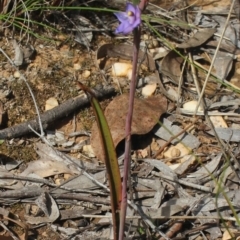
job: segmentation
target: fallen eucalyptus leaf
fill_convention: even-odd
[[[112,44],[104,44],[98,49],[96,58],[98,59],[96,60],[102,59],[107,57],[122,58],[122,59],[131,60],[132,58],[133,51],[133,47],[131,45],[121,44],[116,45]],[[156,69],[155,62],[151,56],[152,55],[147,54],[140,50],[139,53],[139,61],[140,61],[149,68],[150,71],[155,71]],[[104,64],[103,62],[99,64],[100,69],[102,69],[104,68]]]
[[[113,45],[115,44],[104,44],[98,49],[96,57],[96,61],[98,65],[101,70],[105,68],[107,57],[110,58],[119,58],[127,60],[132,60],[133,52],[133,48],[131,45],[123,44]],[[155,82],[159,83],[160,79],[159,74],[156,68],[155,62],[153,58],[150,54],[146,54],[146,53],[140,50],[139,51],[138,58],[138,62],[145,65],[153,74],[148,77],[152,76],[155,78]],[[130,73],[129,69],[127,75],[129,79]]]
[[[211,38],[216,31],[216,29],[214,28],[208,29],[210,28],[202,28],[204,29],[199,29],[196,33],[185,42],[178,45],[177,44],[177,48],[184,48],[182,49],[197,47],[201,45],[205,42],[210,38]]]
[[[0,179],[0,187],[6,189],[19,189],[23,188],[23,185],[21,181],[15,180],[14,179],[15,174],[14,176],[13,174],[9,172],[5,169],[0,168],[0,174],[2,177],[6,176],[6,179],[4,179]],[[13,177],[13,179],[7,179],[8,178],[10,177]]]
[[[21,66],[23,64],[24,58],[23,52],[16,40],[14,40],[16,39],[12,40],[12,43],[14,48],[15,54],[14,61],[13,61],[16,66]]]
[[[217,133],[219,138],[228,142],[240,142],[240,131],[239,129],[225,128],[215,128],[215,129]],[[214,132],[211,130],[207,132],[209,134],[214,136]]]
[[[152,96],[146,99],[135,99],[134,104],[133,118],[132,125],[132,134],[136,134],[141,135],[148,133],[156,124],[161,116],[167,109],[167,99],[163,96]],[[119,142],[125,138],[125,125],[126,117],[128,110],[128,104],[129,98],[128,94],[123,94],[123,95],[116,97],[107,107],[105,111],[105,115],[110,129],[115,147],[117,146]],[[99,135],[98,130],[96,122],[92,127],[91,144],[97,158],[104,162],[104,158],[105,159],[99,139]]]
[[[222,153],[221,153],[216,156],[217,157],[212,158],[212,160],[206,164],[205,164],[200,168],[196,171],[195,172],[188,175],[187,178],[196,178],[198,180],[202,179],[209,176],[209,174],[213,174],[213,172],[217,169],[222,157]]]
[[[181,66],[184,60],[183,57],[179,56],[179,55],[175,50],[171,50],[163,59],[161,63],[161,72],[165,75],[169,77],[173,82],[173,83],[178,84],[181,74]]]
[[[88,50],[90,46],[90,44],[91,40],[92,42],[93,34],[91,30],[89,30],[89,26],[90,28],[94,28],[90,21],[86,18],[82,16],[78,15],[76,16],[75,17],[75,21],[74,21],[76,25],[76,31],[74,40],[82,45],[86,46]]]
[[[45,192],[44,192],[36,199],[35,203],[39,206],[38,207],[42,209],[42,210],[48,218],[50,222],[55,222],[53,221],[57,220],[60,215],[58,207],[55,201],[49,193]]]
[[[19,175],[22,176],[27,176],[32,173],[34,173],[42,177],[46,177],[58,174],[64,173],[68,173],[72,174],[77,173],[79,172],[76,170],[75,171],[70,169],[64,162],[61,162],[53,160],[45,160],[41,159],[43,160],[37,160],[29,163],[27,168]]]

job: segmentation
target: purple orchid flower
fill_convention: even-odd
[[[134,5],[130,3],[127,3],[126,10],[126,12],[122,12],[114,13],[115,15],[121,23],[115,31],[116,34],[122,33],[123,34],[127,34],[131,32],[135,28],[140,25],[141,21],[141,12],[138,6]]]

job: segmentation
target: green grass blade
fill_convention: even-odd
[[[120,206],[122,190],[121,178],[120,173],[117,156],[109,127],[103,112],[100,105],[93,92],[88,88],[79,83],[80,86],[90,98],[92,107],[93,107],[98,125],[99,133],[100,131],[100,136],[105,155],[105,162],[107,170],[110,189],[111,201],[112,215],[114,231],[114,239],[118,239],[119,232],[120,218]]]

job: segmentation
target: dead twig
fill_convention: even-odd
[[[178,183],[182,185],[183,185],[193,188],[203,191],[208,192],[210,192],[208,193],[212,192],[212,188],[200,185],[198,185],[194,183],[188,182],[180,179],[176,179],[170,176],[165,175],[161,173],[155,172],[153,170],[152,174],[159,177],[163,178],[163,179]]]
[[[49,124],[61,118],[65,117],[69,115],[75,111],[80,109],[86,106],[89,102],[88,97],[87,99],[86,95],[82,95],[75,98],[70,99],[65,102],[62,104],[40,115],[40,117],[43,127],[44,131],[48,126]],[[24,135],[28,134],[33,131],[29,128],[29,126],[36,131],[40,130],[39,129],[39,122],[36,117],[35,119],[29,121],[9,128],[4,129],[0,131],[0,139],[8,139],[20,137]],[[113,87],[110,87],[106,86],[100,89],[94,89],[94,92],[97,98],[103,98],[109,95],[113,95],[115,91]]]
[[[40,196],[44,191],[44,190],[39,187],[33,186],[35,187],[25,187],[21,189],[7,191],[5,192],[0,192],[0,198],[17,199],[35,198]],[[53,193],[51,194],[54,199],[69,199],[81,201],[90,202],[98,204],[110,205],[110,201],[108,199],[104,199],[104,198],[90,196],[90,194],[87,196],[86,194],[72,193]]]

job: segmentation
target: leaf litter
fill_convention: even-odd
[[[224,37],[215,56],[216,48],[225,25],[229,8],[220,0],[215,7],[194,4],[189,6],[173,5],[169,9],[149,7],[150,14],[169,20],[164,22],[149,19],[156,29],[176,47],[171,47],[146,29],[145,46],[150,46],[152,51],[142,48],[139,60],[140,69],[139,76],[138,93],[136,97],[132,133],[138,136],[133,148],[131,165],[132,175],[129,196],[134,205],[128,206],[128,227],[129,237],[139,237],[144,240],[151,236],[162,239],[147,220],[151,220],[168,238],[203,239],[225,239],[226,232],[230,232],[232,236],[239,236],[238,222],[229,205],[231,205],[239,216],[239,146],[239,100],[238,83],[239,73],[235,70],[239,69],[239,22],[238,13],[227,23]],[[89,122],[95,122],[89,109],[83,117],[76,108],[74,116],[70,115],[65,123],[58,119],[52,125],[46,126],[48,139],[52,146],[38,142],[31,136],[20,135],[21,139],[5,140],[1,145],[1,205],[2,226],[9,227],[9,211],[14,217],[14,224],[18,224],[26,232],[18,239],[27,239],[27,233],[34,237],[33,229],[38,228],[39,234],[48,238],[48,232],[55,233],[56,239],[95,239],[100,237],[111,238],[111,222],[109,194],[103,155],[97,129],[94,124],[89,138]],[[124,85],[116,86],[115,75],[108,70],[117,62],[131,64],[132,46],[127,44],[114,44],[105,37],[93,32],[102,26],[100,22],[95,25],[90,16],[75,15],[80,21],[75,24],[73,40],[82,45],[81,52],[88,61],[84,62],[79,55],[79,50],[72,50],[61,41],[58,50],[39,42],[36,47],[36,56],[30,62],[27,56],[30,51],[15,38],[14,47],[9,45],[6,49],[19,67],[20,72],[27,75],[35,91],[41,110],[44,110],[46,101],[51,98],[60,104],[80,93],[72,82],[78,77],[90,86],[98,84],[101,75],[104,84],[108,83],[125,93],[102,103],[112,132],[115,146],[119,145],[125,137],[125,117],[127,112],[128,100],[127,94],[129,81],[126,76],[118,76],[118,82],[125,81]],[[33,111],[28,107],[30,100],[19,77],[6,65],[1,66],[0,100],[3,104],[1,112],[5,109],[9,117],[0,123],[9,127],[25,121],[34,115]],[[199,100],[199,87],[202,91],[208,70],[215,57],[212,73],[206,85],[204,99],[206,103],[200,107],[195,117],[195,108],[187,109],[183,107],[185,103]],[[8,148],[23,146],[39,155],[28,162],[26,154],[11,155]],[[141,89],[149,84],[159,84],[154,94],[150,97],[142,96]],[[24,206],[23,214],[18,211],[14,212],[10,205],[16,204],[20,200]],[[89,53],[93,48],[96,57],[93,62]],[[211,116],[210,120],[214,122],[213,130],[207,119],[207,113]],[[184,17],[184,13],[191,14],[190,23]],[[164,54],[156,54],[160,45],[164,50]],[[118,156],[122,174],[122,156]],[[96,38],[100,42],[101,47],[94,45]],[[161,152],[156,158],[152,158],[161,148]],[[218,145],[216,134],[223,144]],[[85,78],[83,77],[87,70],[90,74]],[[157,43],[150,45],[151,38]],[[191,63],[195,65],[195,71],[192,70]],[[186,26],[176,24],[176,20]],[[52,63],[48,62],[50,53]],[[226,162],[226,153],[230,161]],[[41,227],[49,223],[48,228]],[[22,106],[16,111],[21,101]],[[228,227],[222,223],[229,223]],[[39,72],[40,78],[36,77]],[[10,236],[12,232],[8,229]]]

